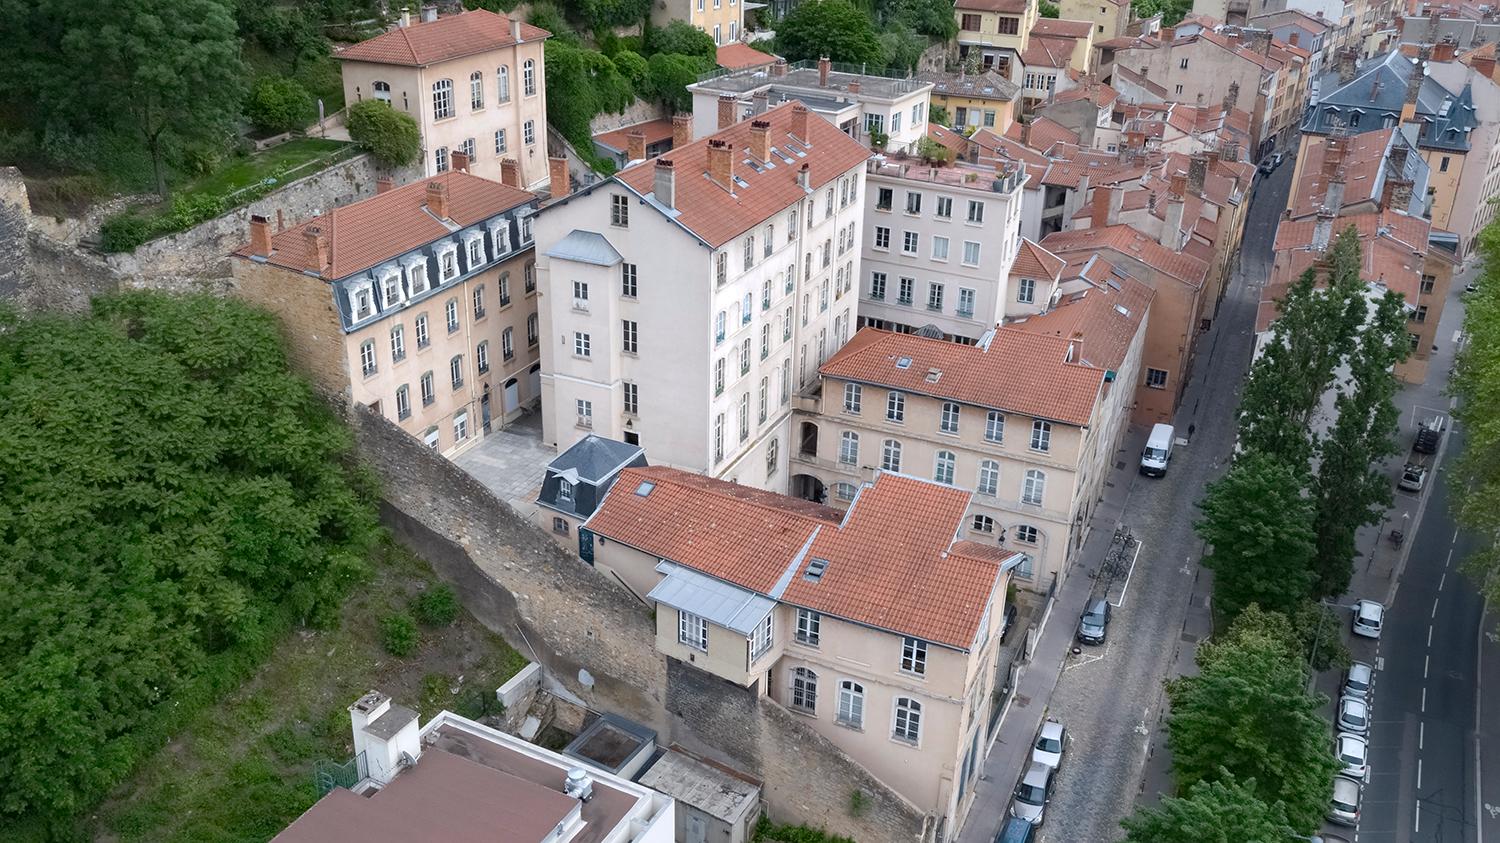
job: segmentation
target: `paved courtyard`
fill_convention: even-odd
[[[539,491],[545,467],[557,454],[542,442],[542,418],[539,412],[529,412],[505,428],[494,432],[456,458],[455,463],[476,478],[524,517],[529,518],[536,507],[535,500]]]

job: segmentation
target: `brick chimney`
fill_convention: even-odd
[[[1291,46],[1295,47],[1299,46],[1300,38],[1300,32],[1294,32],[1289,33],[1288,42]]]
[[[1491,55],[1474,55],[1471,60],[1471,66],[1475,72],[1482,76],[1495,80],[1496,58]]]
[[[377,178],[376,185],[376,195],[388,192],[394,188],[394,182],[392,177],[388,175],[382,175]]]
[[[1390,178],[1405,179],[1405,169],[1408,161],[1409,149],[1404,143],[1393,143],[1388,159]]]
[[[250,254],[257,256],[269,256],[272,250],[272,233],[269,219],[265,215],[255,214],[250,217]]]
[[[1451,35],[1445,37],[1440,41],[1433,45],[1432,54],[1432,60],[1439,63],[1444,63],[1453,61],[1456,53],[1456,44]]]
[[[659,204],[669,208],[675,208],[675,171],[673,162],[667,158],[658,158],[655,163],[653,193],[656,200]]]
[[[1392,204],[1395,209],[1407,209],[1411,203],[1413,191],[1413,183],[1409,180],[1399,180],[1393,190],[1393,195]]]
[[[1190,193],[1199,197],[1203,197],[1209,161],[1206,154],[1194,154],[1190,159],[1187,182],[1187,188]]]
[[[796,176],[798,186],[805,191],[810,191],[810,168],[808,163],[805,162],[801,164]]]
[[[1184,213],[1184,202],[1181,194],[1171,194],[1168,198],[1164,223],[1158,243],[1177,252],[1181,246],[1181,231]]]
[[[769,140],[770,124],[768,120],[752,120],[750,134],[750,153],[752,158],[764,162],[770,160],[770,144]]]
[[[849,82],[846,87],[849,94],[858,94],[861,90],[861,85],[860,80],[856,79]]]
[[[449,215],[448,201],[449,195],[446,183],[434,178],[427,182],[426,189],[426,202],[428,210],[439,219],[447,219]]]
[[[791,129],[790,134],[805,145],[811,146],[810,136],[809,112],[806,106],[800,102],[795,102],[792,107]]]
[[[321,274],[330,267],[330,248],[328,238],[317,224],[311,224],[306,227],[303,234],[307,244],[308,253],[317,272]]]
[[[469,157],[467,153],[460,151],[455,151],[451,153],[451,169],[457,172],[467,173],[470,165]]]
[[[787,73],[788,69],[788,62],[783,58],[779,58],[771,65],[771,76],[774,78],[784,77]]]
[[[1324,155],[1321,173],[1326,180],[1331,180],[1335,175],[1342,168],[1348,141],[1345,137],[1338,135],[1330,135],[1325,141]]]
[[[734,193],[733,174],[733,145],[721,139],[713,139],[708,142],[707,157],[708,175],[711,180],[727,191]]]
[[[548,157],[549,170],[549,193],[553,199],[568,196],[571,191],[571,187],[568,160],[564,157]]]
[[[691,143],[693,138],[692,125],[692,116],[690,112],[675,114],[672,119],[672,143],[674,149],[679,149]]]
[[[1176,31],[1175,26],[1162,26],[1159,31],[1159,41],[1164,44],[1169,44],[1175,41]]]
[[[1187,195],[1188,174],[1179,170],[1172,173],[1170,177],[1169,186],[1169,196],[1180,199]]]
[[[632,130],[625,135],[627,140],[626,161],[633,161],[644,160],[646,157],[646,150],[645,135],[643,131],[639,130]]]
[[[819,87],[827,87],[831,70],[831,61],[829,57],[825,55],[820,57],[818,61],[818,83]]]
[[[717,129],[722,130],[737,122],[736,118],[737,104],[734,97],[729,95],[720,95],[717,102]]]
[[[1396,190],[1402,184],[1403,180],[1399,177],[1388,175],[1383,184],[1380,200],[1380,210],[1394,210],[1399,208],[1405,210],[1405,206],[1399,206],[1395,205]]]
[[[1354,79],[1357,71],[1358,52],[1352,48],[1346,48],[1338,54],[1338,67],[1340,84],[1346,84]]]
[[[1124,191],[1118,186],[1107,186],[1101,185],[1093,189],[1091,215],[1091,227],[1098,228],[1119,224],[1119,216],[1123,206]]]
[[[521,188],[521,180],[519,168],[519,162],[513,158],[506,157],[501,160],[501,182],[512,187]]]
[[[1025,147],[1029,147],[1031,135],[1031,123],[1030,119],[1022,119],[1020,127],[1020,144]]]

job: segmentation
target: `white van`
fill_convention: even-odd
[[[1159,423],[1154,425],[1142,454],[1140,465],[1140,473],[1150,476],[1162,476],[1166,473],[1173,447],[1175,432],[1173,426]]]

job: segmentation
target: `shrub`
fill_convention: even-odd
[[[396,657],[403,657],[413,653],[419,642],[419,634],[415,623],[407,613],[397,613],[385,617],[380,624],[382,644],[387,652]]]
[[[263,80],[257,84],[246,107],[246,115],[257,128],[271,134],[286,132],[302,128],[311,120],[314,107],[312,98],[303,85],[294,79],[283,77],[272,77]]]
[[[416,597],[412,602],[412,613],[419,622],[426,626],[441,627],[451,625],[458,616],[459,607],[453,589],[445,584],[439,584],[428,589]]]
[[[716,56],[716,48],[712,38],[705,32],[683,21],[677,20],[662,28],[649,30],[646,39],[646,50],[649,54],[666,53],[695,56],[713,60]]]
[[[408,115],[396,111],[388,104],[378,100],[365,100],[349,107],[347,125],[351,139],[368,152],[383,166],[393,168],[411,163],[420,154],[420,133],[416,121]]]

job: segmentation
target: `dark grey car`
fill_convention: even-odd
[[[1078,626],[1076,636],[1077,640],[1082,643],[1096,645],[1105,643],[1111,608],[1106,599],[1098,599],[1091,602],[1081,617]]]

